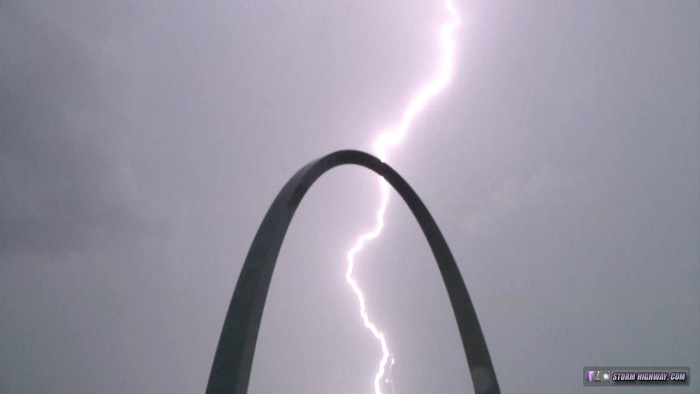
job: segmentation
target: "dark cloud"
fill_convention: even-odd
[[[83,248],[97,241],[101,242],[142,230],[144,223],[141,207],[137,206],[129,190],[128,169],[119,162],[120,147],[114,143],[113,133],[119,133],[119,120],[110,110],[107,97],[88,48],[68,32],[46,22],[19,6],[3,14],[3,62],[0,79],[0,199],[0,250],[3,254],[15,252],[66,252]]]

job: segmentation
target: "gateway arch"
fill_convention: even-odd
[[[245,261],[233,294],[216,351],[207,387],[207,394],[243,394],[247,392],[252,363],[264,307],[274,268],[284,237],[292,218],[304,195],[315,181],[328,170],[341,165],[352,164],[363,166],[383,177],[401,196],[417,220],[427,240],[435,258],[446,288],[457,323],[475,391],[480,394],[501,393],[483,334],[474,307],[456,263],[442,234],[426,207],[412,188],[395,170],[372,155],[356,150],[342,150],[327,155],[304,166],[290,179],[276,197],[264,218],[256,234]]]

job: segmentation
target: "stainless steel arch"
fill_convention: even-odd
[[[303,167],[290,179],[276,197],[261,224],[250,248],[237,283],[225,320],[208,382],[207,394],[232,393],[243,394],[247,391],[255,348],[265,302],[277,258],[286,232],[296,209],[311,185],[325,172],[337,166],[348,164],[355,164],[368,168],[384,178],[403,198],[419,223],[435,257],[451,302],[467,359],[474,387],[476,393],[501,393],[482,331],[473,305],[457,265],[446,242],[433,218],[418,196],[404,179],[395,171],[377,158],[361,151],[344,150],[332,153],[314,161]]]

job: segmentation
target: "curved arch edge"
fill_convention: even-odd
[[[322,157],[306,165],[294,174],[278,194],[268,210],[253,240],[233,294],[216,351],[207,387],[207,393],[247,393],[253,358],[265,303],[276,261],[287,230],[294,214],[305,194],[319,177],[334,167],[347,164],[355,164],[369,169],[384,178],[398,193],[406,203],[418,222],[431,248],[446,287],[461,337],[475,392],[482,394],[501,393],[484,337],[474,307],[454,258],[439,228],[420,198],[405,180],[388,165],[372,155],[357,150],[341,150]]]

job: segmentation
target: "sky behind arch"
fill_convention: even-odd
[[[308,161],[336,149],[370,149],[375,132],[395,121],[410,94],[435,70],[436,27],[442,19],[440,2],[298,1],[126,2],[4,2],[0,7],[0,279],[0,392],[195,392],[204,390],[225,313],[244,257],[266,209],[287,178]],[[456,72],[452,85],[431,103],[390,162],[420,194],[442,229],[471,291],[503,392],[583,392],[581,369],[592,364],[700,366],[700,82],[700,4],[686,1],[499,2],[457,2],[464,23],[459,29]],[[303,392],[368,393],[380,352],[356,315],[354,298],[344,282],[345,254],[357,235],[372,225],[378,199],[376,181],[369,172],[348,166],[325,175],[305,198],[285,240],[264,315],[251,382],[251,393]],[[452,313],[428,248],[407,209],[393,195],[383,236],[359,257],[358,276],[368,292],[370,312],[387,332],[397,360],[394,376],[398,393],[448,393],[469,391],[471,386]]]

